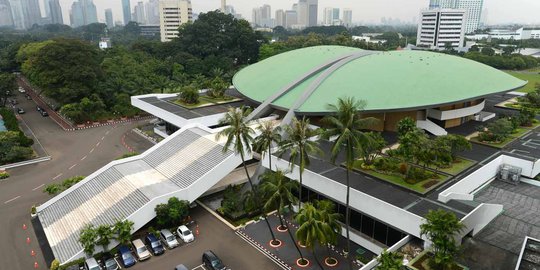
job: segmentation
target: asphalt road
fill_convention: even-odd
[[[142,138],[134,135],[131,131],[139,123],[128,123],[70,132],[63,131],[57,124],[47,117],[43,117],[37,112],[35,103],[25,100],[23,96],[18,93],[17,100],[21,103],[15,106],[23,108],[27,113],[21,116],[35,134],[53,160],[8,170],[12,177],[0,182],[0,235],[0,269],[33,269],[34,263],[38,263],[39,269],[49,269],[45,265],[30,222],[30,209],[32,205],[42,203],[48,200],[50,196],[42,192],[43,186],[53,182],[59,182],[68,177],[79,175],[86,176],[123,154],[128,152],[122,141],[134,148],[135,151],[142,152],[153,145]],[[35,258],[30,254],[33,249],[36,253]],[[27,229],[23,231],[23,224],[27,224]],[[31,240],[29,245],[26,241],[28,236]]]
[[[137,270],[147,269],[172,270],[177,264],[183,264],[190,269],[204,269],[199,267],[202,263],[202,253],[207,250],[213,250],[227,267],[233,270],[267,270],[280,269],[277,265],[243,240],[231,229],[225,225],[202,207],[198,206],[189,214],[199,225],[199,233],[194,242],[180,246],[172,250],[168,250],[162,255],[153,257],[147,261],[139,262],[130,269]]]

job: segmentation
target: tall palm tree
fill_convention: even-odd
[[[249,154],[252,152],[253,136],[255,132],[248,124],[246,120],[247,117],[252,111],[243,107],[237,108],[231,108],[219,122],[220,125],[227,125],[226,128],[216,134],[216,139],[218,140],[222,137],[226,137],[227,139],[223,148],[223,152],[226,153],[231,147],[236,155],[240,155],[245,172],[256,202],[255,202],[258,207],[260,205],[257,190],[254,186],[250,175],[249,174],[245,160],[245,153]],[[277,245],[279,241],[277,240],[263,210],[263,217],[267,225],[272,237],[272,242]]]
[[[114,234],[113,227],[108,225],[101,225],[97,227],[96,232],[98,237],[97,244],[102,246],[104,252],[107,251],[108,246],[110,243],[113,238],[114,240]]]
[[[280,170],[268,171],[260,176],[261,180],[261,189],[265,202],[264,206],[265,211],[277,210],[278,216],[280,220],[281,229],[286,229],[300,256],[302,261],[305,261],[304,257],[290,229],[289,230],[283,221],[283,216],[282,214],[285,207],[289,207],[298,200],[294,195],[292,191],[296,191],[300,188],[298,182],[293,181],[286,177],[284,172]]]
[[[349,232],[350,228],[350,172],[352,171],[354,163],[358,155],[357,148],[361,147],[363,141],[370,139],[362,130],[370,127],[376,120],[372,118],[361,118],[359,113],[365,106],[365,101],[358,101],[351,97],[348,98],[339,98],[336,105],[332,104],[327,105],[329,110],[335,112],[333,115],[326,116],[322,121],[327,129],[322,134],[321,138],[328,139],[336,137],[331,148],[331,160],[334,164],[340,153],[345,152],[346,180],[346,225],[347,247],[347,252],[350,252],[350,236]],[[349,255],[348,261],[349,265],[349,269],[352,269],[352,262]]]
[[[309,155],[312,154],[321,155],[322,151],[318,146],[317,142],[309,140],[312,138],[320,134],[319,129],[311,129],[309,120],[304,117],[301,121],[294,117],[290,126],[285,126],[285,139],[280,143],[278,153],[279,156],[283,156],[285,153],[289,153],[289,161],[291,172],[298,163],[299,171],[299,178],[300,186],[299,193],[298,208],[300,209],[301,205],[302,195],[303,173],[305,168],[310,165],[310,159]]]
[[[131,237],[131,232],[133,228],[134,224],[132,221],[128,220],[123,220],[125,221],[118,221],[115,223],[113,228],[117,235],[116,234],[116,239],[122,244],[126,245],[130,243]]]
[[[281,141],[281,127],[277,126],[273,121],[267,121],[260,123],[257,129],[261,134],[255,138],[254,143],[254,151],[261,153],[263,159],[266,152],[269,156],[269,169],[272,169],[271,157],[272,153],[271,151],[273,143],[279,144]]]
[[[86,224],[82,229],[80,232],[78,240],[83,247],[85,254],[90,257],[94,255],[96,241],[98,237],[95,227],[91,224]]]
[[[324,222],[323,224],[321,213],[315,207],[311,202],[306,202],[295,217],[296,222],[300,225],[296,233],[297,238],[304,243],[304,245],[312,251],[315,260],[321,269],[323,268],[316,256],[315,251],[315,246],[320,243],[327,242],[327,233],[328,229]]]
[[[328,200],[315,201],[316,209],[318,209],[321,216],[321,221],[324,223],[323,228],[327,229],[326,236],[322,244],[322,245],[326,246],[329,259],[337,260],[332,257],[330,251],[329,244],[335,245],[341,230],[341,226],[338,221],[340,220],[342,214],[336,213],[336,205],[332,201]]]

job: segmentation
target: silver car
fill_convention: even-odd
[[[151,254],[147,248],[142,241],[143,240],[137,239],[133,241],[132,240],[133,247],[134,245],[135,252],[139,260],[142,261],[150,258],[151,256]]]
[[[167,229],[164,229],[160,231],[160,237],[162,241],[168,247],[166,248],[172,249],[178,246],[179,246],[179,242],[178,242],[176,237]]]
[[[85,270],[100,270],[102,269],[97,262],[95,258],[88,258],[90,259],[86,259],[84,266]]]

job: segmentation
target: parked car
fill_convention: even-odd
[[[84,266],[85,270],[102,270],[102,269],[97,262],[95,258],[90,258],[85,260]]]
[[[133,246],[135,250],[135,252],[140,262],[141,261],[151,258],[151,253],[149,252],[147,248],[144,244],[142,240],[138,239],[132,241]]]
[[[26,112],[21,108],[17,108],[17,113],[19,114],[23,114]]]
[[[136,264],[136,261],[128,246],[121,245],[118,250],[119,250],[121,260],[123,265],[127,268],[132,266]]]
[[[227,269],[222,262],[213,251],[208,250],[203,253],[202,258],[202,262],[207,269],[210,270],[223,270]]]
[[[194,237],[192,233],[185,225],[182,225],[178,227],[177,232],[178,236],[182,239],[183,242],[188,243],[194,241]]]
[[[159,255],[163,254],[165,250],[161,242],[162,241],[159,241],[155,235],[151,233],[150,233],[145,237],[145,241],[148,246],[149,246],[151,251],[152,251],[153,255]]]
[[[182,264],[178,265],[177,265],[174,270],[189,270],[187,267]]]
[[[36,107],[36,108],[38,112],[39,112],[43,111],[43,107],[42,109],[38,104]]]
[[[32,100],[31,96],[27,94],[26,93],[25,98],[28,100]]]
[[[25,93],[26,92],[24,88],[20,87],[19,88],[19,92],[21,93]]]
[[[105,270],[118,270],[119,268],[119,266],[117,262],[114,258],[106,258],[108,259],[103,259],[105,260],[104,265]]]
[[[43,118],[44,117],[48,117],[49,116],[47,112],[45,110],[41,110],[40,112]]]
[[[180,245],[179,244],[179,243],[174,235],[168,229],[164,229],[160,231],[160,237],[163,243],[170,249],[172,249]]]

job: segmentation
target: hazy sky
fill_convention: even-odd
[[[319,0],[319,18],[321,18],[323,9],[327,7],[352,8],[353,12],[353,22],[379,22],[382,17],[392,18],[404,21],[410,21],[415,17],[419,17],[420,10],[428,6],[429,0]],[[489,24],[506,23],[511,23],[540,24],[540,0],[484,0],[484,7],[488,12],[487,19]],[[297,0],[227,0],[227,5],[233,5],[238,13],[242,14],[244,18],[251,20],[251,12],[252,8],[267,4],[272,5],[272,15],[273,17],[276,9],[290,9]],[[121,0],[94,0],[98,10],[98,18],[104,22],[104,10],[107,8],[112,8],[114,13],[114,21],[122,20],[121,5]],[[192,0],[194,12],[198,13],[216,9],[220,7],[221,0]],[[69,23],[69,9],[73,0],[60,0],[63,8],[65,22]],[[143,0],[131,0],[132,8],[138,2]]]

